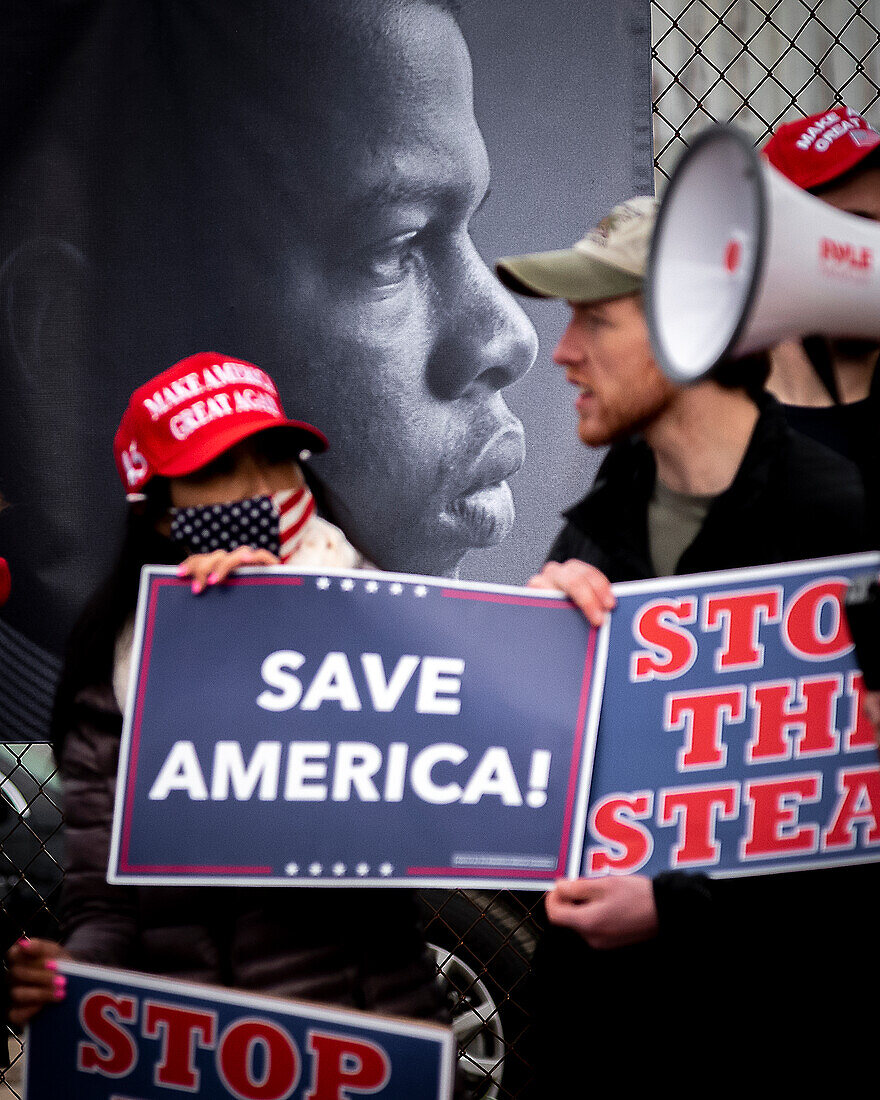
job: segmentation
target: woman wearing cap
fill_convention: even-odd
[[[286,418],[271,378],[252,364],[206,353],[187,358],[134,392],[115,439],[117,466],[131,504],[122,550],[115,568],[73,632],[56,704],[52,739],[63,780],[66,827],[66,873],[61,912],[65,946],[39,940],[21,941],[8,952],[13,1024],[24,1024],[42,1004],[64,996],[64,982],[53,960],[59,957],[395,1014],[442,1019],[443,1007],[417,918],[414,895],[410,891],[131,887],[110,886],[106,878],[116,772],[139,572],[144,563],[176,564],[202,599],[240,564],[358,567],[364,561],[339,530],[319,518],[296,458],[302,447],[323,451],[327,440],[312,426]]]

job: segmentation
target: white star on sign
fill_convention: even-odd
[[[373,580],[365,582],[365,590],[370,593],[375,593],[378,589],[379,586],[377,581]]]
[[[326,577],[319,577],[316,583],[318,588],[324,589],[328,588],[330,584],[330,580]]]
[[[288,863],[285,867],[285,873],[292,876],[297,875],[299,871],[298,864],[294,863]]]
[[[401,594],[403,590],[403,586],[399,582],[395,582],[389,586],[389,590],[391,594],[396,595]]]
[[[309,867],[309,874],[313,876],[319,876],[322,872],[322,865],[317,862],[313,862]]]
[[[357,865],[356,870],[356,875],[363,877],[367,875],[370,869],[368,864],[362,862]]]
[[[379,872],[381,876],[386,877],[390,876],[393,871],[393,867],[390,863],[386,862],[381,864],[379,868]]]
[[[415,597],[425,597],[427,594],[427,589],[425,585],[420,585],[415,587],[414,592]]]
[[[344,864],[340,862],[338,862],[333,865],[332,871],[333,875],[339,877],[344,875],[346,868]]]
[[[351,591],[354,587],[354,581],[350,578],[344,578],[341,582],[341,588],[345,591]]]

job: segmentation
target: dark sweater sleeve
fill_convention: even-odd
[[[717,907],[713,899],[712,882],[707,876],[698,873],[673,871],[660,873],[653,880],[654,897],[658,916],[660,938],[670,943],[678,941],[692,945],[697,940],[710,940],[715,932],[718,918]]]
[[[575,557],[579,557],[578,550],[582,541],[577,537],[577,533],[570,523],[566,523],[560,531],[553,543],[547,555],[547,561],[562,562]]]
[[[112,824],[121,723],[121,717],[109,686],[81,690],[74,703],[74,724],[65,739],[60,762],[63,785],[63,805],[65,817],[65,878],[62,894],[62,938],[73,956],[81,961],[123,967],[130,964],[137,930],[135,888],[109,885],[106,880]]]

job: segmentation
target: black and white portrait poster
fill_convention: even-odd
[[[0,737],[41,738],[66,633],[116,554],[126,504],[112,458],[112,437],[132,389],[190,353],[210,350],[255,362],[276,380],[288,415],[320,426],[332,446],[310,464],[324,508],[371,561],[383,569],[519,584],[539,567],[559,525],[559,512],[586,492],[599,459],[576,440],[571,392],[550,357],[565,316],[565,304],[516,301],[494,278],[498,256],[569,246],[620,200],[652,191],[649,1],[632,0],[153,0],[6,0],[0,13],[3,159],[0,222],[0,491],[8,504],[0,517],[0,554],[10,562],[14,588],[0,620]]]

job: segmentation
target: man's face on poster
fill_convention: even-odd
[[[488,191],[489,169],[486,151],[473,111],[470,61],[463,38],[449,14],[418,3],[387,20],[380,40],[360,49],[354,62],[319,77],[309,94],[315,98],[309,150],[298,150],[290,186],[294,244],[283,244],[283,313],[271,364],[290,415],[317,423],[330,439],[330,450],[314,462],[338,523],[371,560],[383,567],[416,572],[453,573],[467,549],[497,545],[511,529],[515,513],[507,481],[524,460],[523,430],[500,392],[530,368],[536,353],[536,335],[524,314],[483,263],[470,237],[469,225]]]

